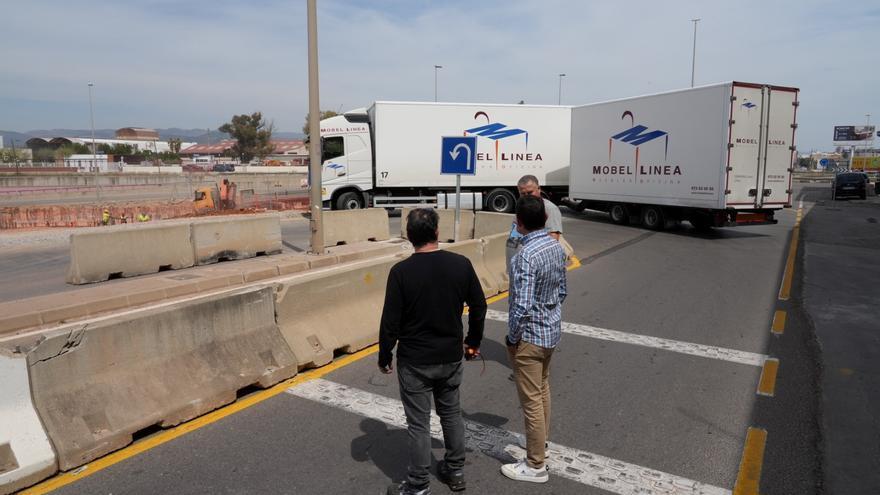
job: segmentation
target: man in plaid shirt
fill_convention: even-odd
[[[544,463],[547,437],[549,433],[550,403],[549,367],[553,352],[561,337],[561,307],[567,293],[565,262],[566,254],[559,242],[549,236],[544,227],[547,217],[543,201],[537,197],[521,196],[516,205],[517,228],[522,237],[520,250],[511,260],[511,271],[507,349],[514,373],[514,379],[525,418],[527,458],[518,463],[502,465],[502,473],[510,479],[540,483],[548,481],[549,477]]]

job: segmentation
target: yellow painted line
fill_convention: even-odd
[[[782,284],[780,288],[779,295],[779,300],[788,300],[790,297],[792,282],[795,266],[797,248],[799,237],[799,226],[795,226],[792,232],[792,235]]]
[[[733,490],[733,495],[758,495],[765,447],[767,436],[766,430],[755,428],[749,428],[747,435],[739,470],[735,486]]]
[[[322,377],[336,370],[378,352],[378,345],[374,345],[353,354],[342,357],[323,367],[299,374],[270,388],[255,393],[224,407],[168,430],[163,431],[105,456],[86,465],[58,475],[21,492],[20,495],[35,495],[47,493],[82,479],[125,460],[224,418],[282,393],[290,387]]]
[[[776,380],[779,367],[779,360],[774,358],[768,358],[764,363],[764,364],[759,382],[757,393],[761,395],[773,397],[775,393]]]
[[[774,315],[771,330],[773,334],[780,335],[784,333],[785,325],[786,325],[787,313],[785,310],[777,310]]]

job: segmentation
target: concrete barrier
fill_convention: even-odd
[[[475,213],[474,228],[474,238],[483,238],[492,235],[502,233],[510,233],[512,224],[515,220],[515,215],[503,213],[485,212],[480,211]]]
[[[0,355],[0,424],[0,494],[5,495],[36,483],[54,474],[57,470],[55,454],[32,403],[28,375],[27,363],[23,355],[13,356]]]
[[[454,239],[454,225],[455,209],[436,209],[439,216],[439,242],[452,242]],[[459,241],[474,239],[474,212],[467,210],[462,210],[461,214],[459,230],[460,235]],[[401,215],[401,238],[407,238],[406,233],[407,216],[413,208],[403,207]]]
[[[507,269],[506,250],[506,243],[509,233],[503,233],[484,237],[482,238],[483,246],[483,260],[488,271],[497,283],[497,288],[501,291],[506,291],[509,287],[509,277]]]
[[[460,241],[460,242],[441,245],[441,249],[460,254],[468,258],[471,262],[479,279],[484,292],[487,298],[500,292],[500,283],[490,271],[484,261],[483,242],[479,239]]]
[[[175,224],[173,225],[128,225],[109,227],[105,230],[83,233],[73,233],[70,238],[70,263],[66,279],[68,284],[82,284],[102,281],[117,277],[127,277],[157,272],[166,269],[179,269],[193,266],[195,264],[189,224]]]
[[[196,417],[235,400],[237,391],[252,385],[269,386],[296,374],[296,359],[282,337],[275,322],[272,287],[245,289],[157,308],[133,312],[84,324],[71,324],[46,333],[46,338],[27,354],[35,406],[55,447],[60,470],[69,470],[129,444],[134,434],[151,426],[169,427]]]
[[[279,329],[295,355],[300,369],[321,366],[332,361],[335,351],[354,352],[377,342],[386,285],[391,267],[407,255],[396,255],[337,267],[298,277],[282,283],[277,288],[275,310]]]
[[[204,221],[195,221],[191,223],[192,241],[195,262],[199,265],[214,263],[219,261],[245,259],[264,254],[276,254],[282,252],[280,216],[274,214],[255,216],[232,216]]]
[[[324,242],[325,247],[335,246],[341,244],[351,244],[356,242],[389,240],[390,236],[388,213],[384,208],[369,208],[371,209],[329,211],[323,212]]]

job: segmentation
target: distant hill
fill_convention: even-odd
[[[56,137],[77,137],[86,138],[91,136],[91,129],[51,129],[47,130],[32,130],[24,133],[0,130],[0,134],[4,139],[4,147],[12,147],[12,141],[14,138],[16,146],[23,146],[26,141],[33,137],[51,138]],[[162,140],[167,140],[173,138],[178,138],[185,142],[193,142],[200,144],[215,143],[230,137],[216,130],[198,129],[167,128],[165,129],[157,129]],[[273,134],[274,139],[305,139],[303,133],[278,131]],[[95,129],[95,138],[112,139],[115,135],[115,129]]]

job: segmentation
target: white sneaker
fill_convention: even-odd
[[[522,436],[518,436],[517,438],[517,442],[518,446],[524,450],[527,450],[527,440],[525,436],[524,435]],[[549,442],[545,442],[545,457],[548,457],[550,453],[549,446]]]
[[[537,469],[529,466],[526,460],[511,464],[506,464],[502,465],[501,470],[502,474],[511,479],[518,481],[524,481],[536,483],[546,483],[549,479],[549,475],[546,466]]]

